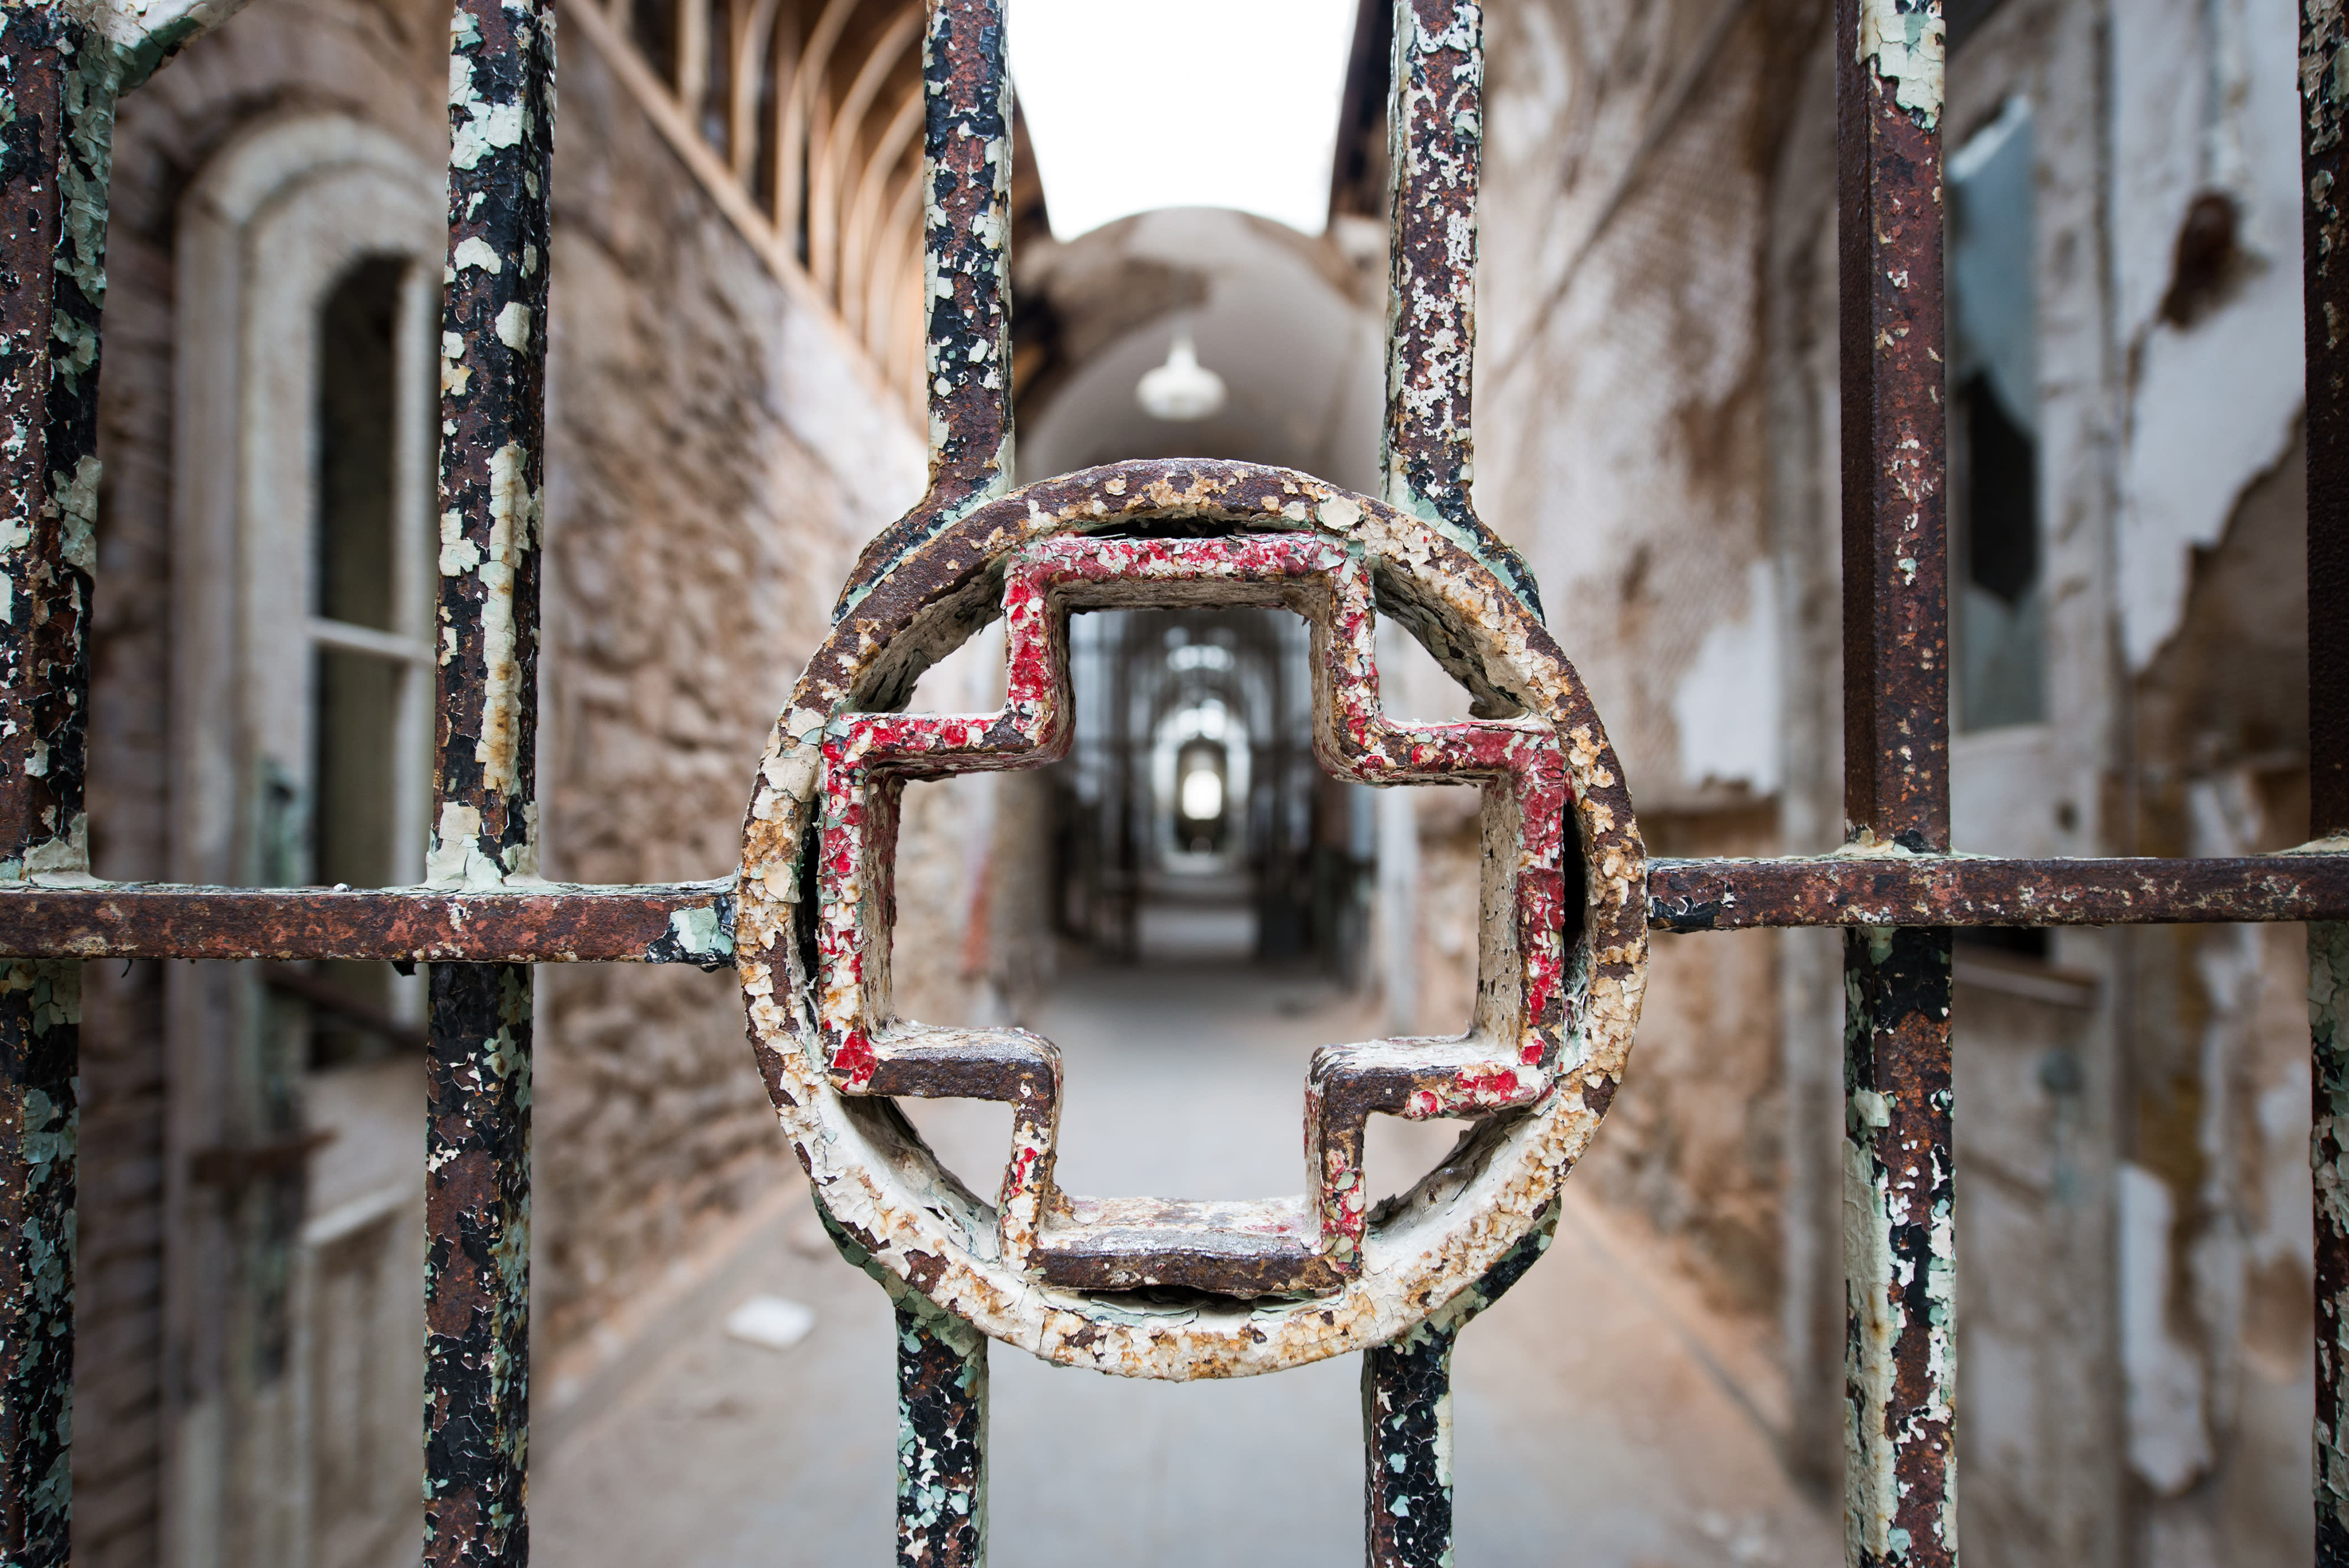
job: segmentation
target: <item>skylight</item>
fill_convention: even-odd
[[[1015,89],[1031,139],[1056,237],[1066,240],[1132,213],[1171,206],[1220,206],[1252,212],[1316,235],[1325,227],[1338,115],[1355,20],[1356,0],[1008,0],[1009,43]]]

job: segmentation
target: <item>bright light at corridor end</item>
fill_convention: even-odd
[[[1317,235],[1325,229],[1337,121],[1356,13],[1355,0],[1008,0],[1009,45],[1015,91],[1030,136],[1056,238],[1066,240],[1132,213],[1174,206],[1235,207]]]

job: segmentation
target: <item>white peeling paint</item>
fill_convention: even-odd
[[[2246,0],[2239,15],[2246,80],[2240,100],[2215,119],[2193,111],[2204,95],[2178,73],[2178,55],[2201,59],[2198,37],[2178,33],[2133,38],[2121,28],[2115,47],[2125,143],[2147,150],[2115,178],[2116,250],[2136,260],[2120,279],[2121,306],[2137,362],[2121,469],[2119,592],[2124,648],[2132,669],[2144,669],[2176,630],[2184,612],[2195,550],[2218,543],[2245,490],[2285,457],[2303,399],[2296,15],[2290,0]],[[2178,230],[2195,194],[2229,171],[2213,164],[2213,148],[2223,145],[2242,160],[2239,177],[2223,183],[2241,209],[2240,242],[2250,261],[2232,298],[2184,329],[2158,317]]]
[[[520,300],[508,303],[501,311],[494,323],[496,335],[502,343],[517,353],[525,349],[530,342],[530,315],[527,306]]]
[[[481,824],[481,813],[476,809],[454,801],[444,802],[428,850],[425,876],[428,886],[449,887],[466,884],[469,860],[479,860],[478,839]]]
[[[470,236],[459,244],[451,257],[452,269],[460,271],[469,268],[475,268],[494,275],[502,273],[502,262],[498,253],[479,236]]]
[[[524,105],[520,100],[496,105],[481,102],[472,86],[472,60],[464,55],[452,55],[450,64],[451,108],[462,109],[468,118],[452,129],[450,168],[471,170],[477,167],[481,160],[493,150],[518,146],[523,138]]]
[[[1749,565],[1744,617],[1714,622],[1675,691],[1672,707],[1683,779],[1692,786],[1744,784],[1759,797],[1776,791],[1781,775],[1779,646],[1775,575],[1771,563],[1764,560]]]
[[[66,562],[90,575],[96,573],[95,518],[98,489],[103,473],[99,459],[87,454],[78,459],[73,478],[57,492],[57,503],[61,513],[60,550]]]
[[[1873,64],[1878,74],[1895,88],[1895,101],[1900,108],[1922,114],[1929,128],[1938,122],[1943,105],[1944,23],[1936,7],[1904,12],[1894,0],[1862,0],[1857,58]]]
[[[2175,1496],[2188,1488],[2210,1464],[2200,1364],[2169,1327],[2167,1309],[2170,1293],[2174,1202],[2168,1185],[2142,1166],[2124,1162],[2119,1171],[2118,1236],[2120,1348],[2126,1384],[2130,1467],[2161,1496]]]
[[[474,757],[484,767],[483,788],[512,795],[519,786],[517,739],[522,696],[514,591],[518,567],[536,529],[539,498],[526,490],[527,454],[519,444],[509,443],[491,455],[491,535],[489,553],[478,568],[483,585],[481,624],[485,685],[481,732]]]

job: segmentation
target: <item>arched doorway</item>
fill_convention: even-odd
[[[1076,748],[1055,769],[998,787],[1047,795],[1024,812],[1007,800],[1002,824],[1032,822],[1050,841],[997,859],[999,867],[1049,855],[1053,876],[1001,876],[990,900],[999,954],[1016,922],[1036,918],[1081,948],[1108,961],[1306,964],[1352,979],[1369,927],[1375,820],[1369,791],[1328,778],[1310,754],[1308,633],[1300,619],[1278,610],[1085,614],[1071,624],[1071,670],[1079,701]],[[1029,237],[1017,285],[1022,476],[1141,457],[1227,458],[1293,467],[1375,492],[1380,419],[1381,259],[1347,252],[1359,225],[1311,239],[1267,221],[1219,209],[1175,209],[1139,214],[1064,243]],[[1154,418],[1136,395],[1143,377],[1167,359],[1179,335],[1226,388],[1219,409],[1195,420]],[[1051,909],[1021,909],[1015,889],[1046,880]]]

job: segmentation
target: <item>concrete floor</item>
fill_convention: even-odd
[[[1783,1477],[1768,1435],[1784,1398],[1752,1329],[1713,1318],[1639,1231],[1571,1192],[1556,1246],[1530,1275],[1464,1335],[1455,1360],[1458,1558],[1464,1568],[1563,1564],[1606,1568],[1837,1563],[1837,1524]],[[533,1466],[532,1531],[538,1559],[575,1568],[740,1568],[887,1563],[895,1435],[890,1313],[883,1292],[832,1253],[802,1194],[736,1244],[715,1286],[668,1317],[631,1377],[575,1418],[553,1423]],[[1358,1362],[1352,1358],[1232,1384],[1150,1385],[1054,1367],[998,1346],[991,1357],[990,1515],[993,1560],[1031,1568],[1252,1563],[1348,1568],[1361,1562]],[[1162,966],[1070,975],[1033,1024],[1061,1045],[1068,1068],[1061,1180],[1074,1191],[1237,1198],[1297,1190],[1304,1067],[1315,1045],[1375,1034],[1367,1015],[1318,981],[1243,969]],[[992,1188],[1009,1123],[995,1108],[932,1104],[916,1113],[943,1156],[980,1191]],[[812,1305],[814,1331],[782,1352],[728,1339],[726,1312],[762,1292]],[[1449,1132],[1380,1120],[1372,1178],[1404,1185],[1450,1144]]]

